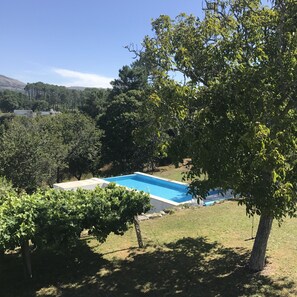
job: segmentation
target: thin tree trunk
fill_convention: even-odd
[[[57,171],[56,182],[59,183],[60,181],[60,169],[61,168],[57,167]]]
[[[30,253],[29,242],[28,240],[25,240],[21,246],[21,250],[24,267],[24,273],[26,278],[32,278],[32,274],[31,259]]]
[[[260,220],[256,236],[251,255],[249,262],[249,268],[253,271],[255,272],[263,270],[263,269],[265,265],[265,257],[267,245],[272,225],[273,217],[272,217],[268,215],[262,214],[260,218]]]
[[[0,259],[4,258],[5,250],[2,248],[0,248]]]
[[[77,177],[77,180],[81,180],[82,174],[83,173],[79,174],[76,174],[74,175],[76,179]]]
[[[30,241],[26,240],[22,243],[21,248],[21,250],[24,267],[24,271],[26,279],[27,278],[32,278],[32,274],[31,259],[30,251],[29,242]]]
[[[137,217],[138,216],[134,216],[134,222],[135,230],[137,238],[139,248],[143,248],[144,247],[142,238],[140,226],[139,221]]]

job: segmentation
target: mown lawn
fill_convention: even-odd
[[[110,236],[104,244],[100,244],[92,238],[86,237],[81,240],[81,245],[76,250],[63,255],[36,251],[33,255],[34,279],[29,282],[23,281],[21,260],[17,255],[8,255],[1,261],[0,276],[0,296],[6,297],[31,296],[131,296],[297,296],[297,219],[287,219],[279,229],[276,221],[273,227],[268,250],[269,262],[264,272],[255,274],[249,273],[245,266],[252,246],[251,233],[252,220],[245,216],[245,207],[239,207],[236,202],[226,202],[210,207],[178,210],[173,214],[159,218],[141,222],[142,231],[146,247],[138,250],[133,227],[123,236]],[[259,222],[256,217],[255,225]]]

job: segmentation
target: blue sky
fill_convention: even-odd
[[[0,34],[1,38],[0,49],[0,74],[15,78],[25,82],[34,82],[41,81],[60,85],[73,86],[87,86],[108,87],[111,80],[117,77],[119,69],[124,65],[130,64],[133,60],[133,55],[123,47],[130,44],[140,45],[144,36],[152,34],[150,21],[162,14],[169,14],[172,18],[182,12],[191,13],[202,18],[202,0],[152,0],[148,1],[140,0],[71,0],[2,0],[0,8]]]

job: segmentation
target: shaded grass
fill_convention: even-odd
[[[189,171],[189,168],[185,166],[180,163],[178,168],[173,165],[163,166],[158,167],[156,171],[154,172],[149,172],[150,174],[164,178],[173,180],[185,182],[189,183],[191,181],[186,179],[186,173],[190,172]],[[204,180],[206,177],[203,173],[199,178],[200,180]]]
[[[167,165],[169,166],[164,166],[158,167],[156,171],[154,172],[149,172],[150,174],[164,178],[165,178],[178,181],[183,181],[184,172],[185,174],[188,170],[185,166],[181,166],[177,168],[173,165]]]
[[[34,280],[30,282],[23,282],[21,262],[17,255],[7,255],[0,265],[0,296],[10,297],[39,296],[166,296],[297,296],[297,272],[296,267],[297,251],[296,247],[297,240],[296,219],[286,220],[281,228],[274,224],[268,248],[269,264],[263,273],[251,274],[245,268],[253,241],[248,240],[251,236],[251,219],[247,218],[243,207],[239,207],[233,202],[227,202],[210,207],[180,210],[173,214],[158,219],[140,222],[146,247],[138,250],[134,230],[130,229],[124,236],[110,236],[102,246],[90,236],[81,240],[81,245],[75,250],[63,256],[55,255],[51,252],[36,252],[33,256]]]

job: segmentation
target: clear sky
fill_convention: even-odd
[[[124,65],[130,64],[133,60],[133,55],[123,47],[130,44],[140,45],[144,36],[152,34],[151,27],[151,20],[164,13],[173,17],[182,12],[202,17],[202,0],[70,0],[0,0],[0,74],[21,80],[26,83],[41,81],[54,84],[70,86],[90,86],[105,87],[109,86],[109,81],[117,77],[119,69]]]

